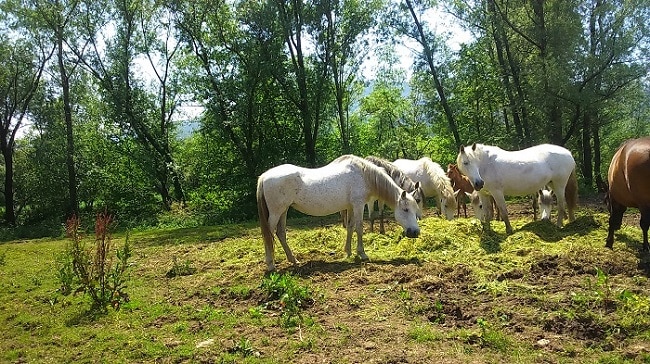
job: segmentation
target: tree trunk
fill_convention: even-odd
[[[452,132],[456,145],[457,150],[462,145],[462,142],[460,138],[457,125],[445,94],[444,89],[440,81],[438,71],[433,60],[433,52],[429,45],[429,42],[425,35],[421,24],[415,12],[411,0],[405,0],[417,29],[419,41],[423,48],[424,55],[434,82],[434,85],[439,97],[445,115],[447,119],[450,130]]]
[[[591,127],[591,112],[588,110],[586,110],[583,116],[582,135],[582,154],[583,152],[582,170],[584,183],[588,186],[592,186],[593,181],[592,166],[592,153],[590,137]]]
[[[75,150],[74,146],[73,129],[71,107],[69,77],[66,73],[63,57],[63,38],[62,29],[58,27],[56,34],[58,51],[57,55],[60,74],[63,98],[64,115],[66,130],[66,162],[68,177],[68,184],[69,202],[66,213],[68,217],[78,214],[78,208],[77,185],[76,172],[74,158]]]
[[[13,177],[14,173],[13,166],[13,149],[7,141],[7,137],[6,133],[3,129],[0,136],[0,144],[3,156],[5,167],[4,195],[5,205],[5,214],[4,218],[7,224],[11,226],[16,226],[16,217],[14,203],[14,188]]]

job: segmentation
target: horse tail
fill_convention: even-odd
[[[572,222],[575,219],[574,212],[577,206],[578,198],[578,186],[575,168],[574,168],[567,182],[565,189],[565,197],[569,213],[569,217]]]
[[[259,177],[257,185],[257,195],[256,193],[257,200],[258,212],[260,225],[266,251],[273,251],[273,241],[274,243],[273,233],[269,224],[269,211],[267,202],[265,197],[263,185],[263,178]]]

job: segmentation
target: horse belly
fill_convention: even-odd
[[[621,176],[610,181],[610,198],[627,207],[640,208],[646,208],[650,207],[650,166],[648,171],[642,175],[640,175],[640,171],[630,170],[627,175],[627,179]]]
[[[364,204],[368,197],[365,191],[365,185],[362,178],[357,178],[347,173],[343,173],[338,175],[334,175],[323,178],[314,179],[310,178],[303,178],[304,185],[299,190],[293,202],[292,207],[301,212],[314,216],[324,216],[348,209],[355,204]]]
[[[528,176],[525,174],[516,174],[518,175],[513,175],[511,179],[507,179],[503,176],[494,182],[485,181],[485,187],[489,192],[493,189],[503,191],[505,195],[512,196],[522,196],[536,193],[539,189],[543,189],[550,179],[546,174],[534,177]]]

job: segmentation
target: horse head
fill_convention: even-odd
[[[540,189],[538,192],[538,201],[540,208],[541,220],[550,220],[551,214],[551,206],[553,202],[553,197],[551,191],[546,189]]]
[[[412,238],[417,238],[421,232],[417,222],[418,218],[421,214],[418,204],[413,196],[405,191],[402,192],[397,201],[397,204],[394,210],[394,215],[395,219],[403,228],[407,237]]]
[[[470,147],[461,147],[458,155],[456,161],[457,166],[460,172],[468,177],[473,187],[478,191],[482,190],[484,183],[479,171],[480,156],[480,149],[477,151],[477,144],[475,143]]]

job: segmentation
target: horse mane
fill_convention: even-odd
[[[402,192],[402,188],[396,184],[394,180],[388,175],[384,169],[363,158],[352,155],[345,155],[336,159],[335,161],[347,161],[361,169],[364,180],[371,189],[373,195],[387,204],[392,208],[394,208],[398,195]]]
[[[393,180],[399,186],[405,190],[410,192],[414,189],[415,183],[413,180],[391,162],[382,158],[374,156],[367,156],[365,159],[377,166],[383,168],[386,172]]]
[[[449,178],[444,170],[438,163],[434,162],[428,157],[425,157],[421,159],[424,160],[424,168],[426,172],[430,177],[434,184],[437,190],[441,193],[447,198],[453,197],[453,189],[451,183],[451,179]]]

